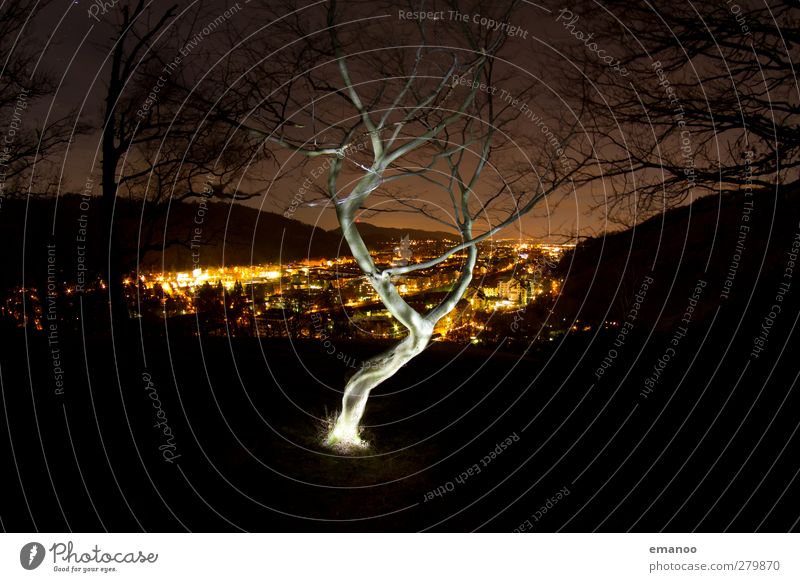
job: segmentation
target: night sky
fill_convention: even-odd
[[[80,122],[98,126],[102,116],[105,79],[109,65],[107,48],[117,16],[112,10],[98,10],[95,18],[87,13],[96,3],[75,0],[71,2],[51,2],[30,25],[30,30],[45,46],[38,69],[50,72],[58,78],[59,86],[57,93],[35,104],[33,110],[38,121],[71,111],[78,111]],[[532,236],[544,239],[551,235],[554,241],[563,240],[564,235],[591,234],[617,227],[608,223],[599,193],[603,188],[584,188],[572,193],[568,188],[542,202],[536,210],[524,218],[519,226],[504,230],[498,237],[513,237]],[[513,63],[523,68],[536,69],[541,54],[556,55],[565,38],[563,29],[552,24],[553,12],[532,6],[522,7],[520,20],[525,22],[526,38],[513,38]],[[98,167],[100,133],[96,130],[77,136],[57,171],[64,174],[57,190],[62,194],[80,191],[91,166]],[[243,177],[242,189],[250,193],[262,193],[243,203],[269,211],[281,213],[304,176],[299,172],[284,179],[268,196],[263,195],[267,182],[253,178],[255,171]],[[363,219],[384,226],[438,229],[442,226],[415,214],[381,214]],[[318,207],[311,208],[301,206],[293,217],[329,230],[338,226],[333,210]],[[545,83],[558,78],[558,69],[549,64],[553,79],[542,78]],[[216,2],[217,13],[233,3]],[[522,119],[519,132],[529,131]],[[244,9],[250,8],[245,4],[240,16],[247,19]],[[193,3],[180,3],[181,10]]]

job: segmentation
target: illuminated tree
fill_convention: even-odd
[[[269,32],[268,44],[246,43],[241,76],[229,89],[254,103],[252,113],[237,121],[247,131],[261,134],[282,172],[301,166],[319,178],[316,197],[302,194],[302,204],[333,207],[352,256],[392,317],[407,330],[404,338],[391,348],[367,361],[346,383],[341,410],[327,438],[328,445],[345,448],[362,445],[359,426],[370,392],[426,348],[437,323],[454,309],[469,287],[478,256],[478,243],[515,224],[547,197],[569,186],[570,177],[587,158],[571,146],[578,113],[570,110],[529,71],[512,63],[513,56],[532,47],[507,33],[512,23],[527,21],[517,13],[519,1],[500,6],[477,2],[445,3],[437,8],[427,4],[347,3],[340,7],[334,0],[322,12],[288,3],[268,14],[269,25],[241,33],[247,39]],[[432,260],[395,266],[376,264],[357,226],[358,217],[381,212],[409,212],[454,229],[462,241]],[[439,304],[428,310],[415,310],[398,291],[397,277],[457,261],[459,275]],[[457,18],[439,22],[450,10],[507,24],[505,28],[481,25]],[[414,17],[418,10],[438,11],[436,16]]]

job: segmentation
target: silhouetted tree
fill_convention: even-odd
[[[190,245],[191,233],[171,239],[163,240],[163,222],[172,202],[226,197],[247,198],[247,194],[227,192],[259,149],[260,141],[237,129],[228,119],[222,119],[206,104],[225,92],[224,63],[209,70],[208,63],[217,61],[219,46],[207,37],[216,33],[231,43],[228,19],[218,3],[196,2],[182,8],[177,4],[164,6],[141,0],[129,0],[114,7],[118,16],[108,48],[110,65],[107,76],[101,131],[102,148],[101,171],[102,204],[104,220],[101,245],[108,252],[100,268],[109,282],[109,294],[112,310],[126,317],[118,281],[136,266],[147,251],[161,251],[171,245]],[[207,244],[213,233],[204,232],[203,244]]]
[[[800,100],[795,69],[800,55],[800,5],[794,0],[687,3],[580,0],[568,8],[554,4],[558,24],[569,34],[562,47],[570,60],[570,66],[558,65],[564,71],[562,93],[588,108],[582,122],[594,141],[600,166],[585,168],[577,184],[603,180],[603,186],[596,188],[626,224],[635,223],[648,214],[688,201],[702,194],[766,188],[797,183],[800,163]],[[614,68],[598,53],[614,59]]]

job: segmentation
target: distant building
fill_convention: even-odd
[[[408,234],[401,240],[400,245],[394,248],[394,256],[392,262],[392,266],[406,266],[410,260],[413,254],[411,248],[411,242]]]
[[[519,304],[522,298],[523,292],[523,286],[516,278],[511,278],[504,281],[499,281],[497,288],[498,296],[502,298],[507,299],[513,303]]]

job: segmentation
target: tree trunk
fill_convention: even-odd
[[[341,412],[327,438],[327,444],[339,448],[365,446],[359,435],[359,423],[362,416],[371,390],[393,375],[404,365],[424,350],[431,338],[435,324],[454,308],[467,290],[477,258],[477,250],[474,244],[467,246],[467,258],[459,280],[443,302],[426,315],[419,314],[404,300],[388,274],[378,272],[370,253],[355,224],[354,218],[365,196],[381,184],[381,176],[374,172],[359,181],[345,202],[337,204],[336,209],[343,235],[357,263],[368,279],[391,315],[409,330],[409,335],[393,348],[367,361],[362,368],[350,379],[345,388]],[[472,221],[468,218],[461,227],[464,240],[471,240]],[[336,190],[331,184],[331,192]]]
[[[425,349],[432,335],[433,327],[426,321],[424,325],[411,329],[409,335],[392,348],[366,361],[346,385],[342,402],[342,408],[335,425],[328,437],[328,443],[332,445],[356,446],[364,445],[359,436],[359,425],[371,390],[392,376],[402,367]]]

